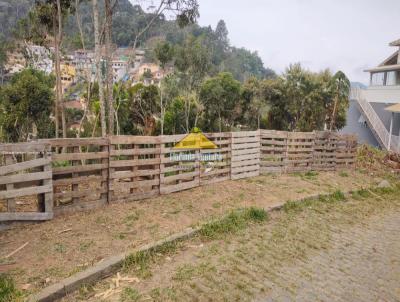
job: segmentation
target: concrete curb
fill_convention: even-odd
[[[89,268],[44,289],[37,294],[28,297],[27,301],[32,302],[51,302],[62,298],[78,289],[83,285],[92,284],[113,274],[121,268],[127,256],[139,252],[147,252],[158,248],[167,243],[170,243],[190,238],[197,234],[202,227],[196,228],[188,228],[181,232],[172,235],[156,242],[144,245],[135,250],[117,255],[100,262]],[[325,196],[329,196],[332,194],[316,194],[300,199],[296,200],[296,202],[302,202],[306,200],[315,199]],[[269,212],[281,210],[287,201],[286,201],[280,205],[263,209],[267,212]],[[344,194],[347,198],[353,191],[345,192]]]
[[[165,244],[186,239],[195,235],[201,228],[188,228],[183,231],[172,235],[159,241],[149,244],[144,245],[135,250],[117,255],[100,262],[84,271],[78,273],[59,282],[44,289],[37,294],[30,296],[27,301],[32,302],[49,302],[58,300],[78,289],[85,284],[92,284],[101,279],[107,278],[122,267],[126,257],[134,253],[151,251],[160,247]]]

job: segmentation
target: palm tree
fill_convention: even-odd
[[[340,103],[347,103],[349,98],[350,88],[350,82],[346,76],[342,71],[339,71],[333,76],[332,80],[331,87],[333,91],[334,99],[334,106],[331,117],[329,130],[332,131],[332,128],[333,130],[335,124],[336,114],[338,110],[338,107]]]

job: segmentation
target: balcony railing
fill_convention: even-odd
[[[400,152],[400,140],[399,136],[391,135],[383,123],[378,115],[369,102],[365,98],[362,89],[358,88],[352,88],[350,94],[350,99],[353,99],[357,101],[362,112],[377,138],[382,147],[388,150],[396,152]]]

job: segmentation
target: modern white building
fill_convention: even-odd
[[[400,152],[400,141],[399,137],[400,125],[400,39],[388,44],[398,49],[393,54],[376,67],[366,70],[370,75],[370,85],[366,88],[356,87],[352,87],[350,98],[350,109],[348,113],[348,124],[343,132],[353,132],[358,134],[361,142],[368,143],[379,146],[384,149],[393,151]]]

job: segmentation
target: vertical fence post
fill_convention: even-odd
[[[105,198],[107,203],[110,204],[112,201],[112,196],[111,187],[112,185],[111,170],[110,166],[111,162],[111,150],[112,150],[110,137],[107,137],[106,141],[107,143],[108,144],[101,147],[102,151],[106,152],[108,153],[108,157],[101,160],[102,164],[106,164],[107,168],[106,169],[102,169],[101,176],[102,174],[103,181],[101,185],[101,187],[106,189],[106,193],[102,194],[101,198]]]
[[[43,185],[50,185],[52,189],[52,191],[47,193],[44,193],[44,211],[47,213],[53,213],[53,205],[54,199],[53,194],[54,196],[54,191],[52,183],[52,174],[51,177],[48,179],[43,180]],[[50,160],[48,164],[43,167],[43,171],[45,172],[50,171],[52,172],[51,153],[51,146],[49,145],[45,145],[43,156],[45,158]]]
[[[7,211],[10,212],[15,212],[16,210],[16,202],[14,198],[9,198],[6,200],[7,204]],[[10,165],[14,163],[13,156],[12,154],[6,154],[5,157],[5,163],[6,165]],[[6,185],[6,190],[12,190],[14,189],[14,185],[13,183],[9,183],[7,184]]]

